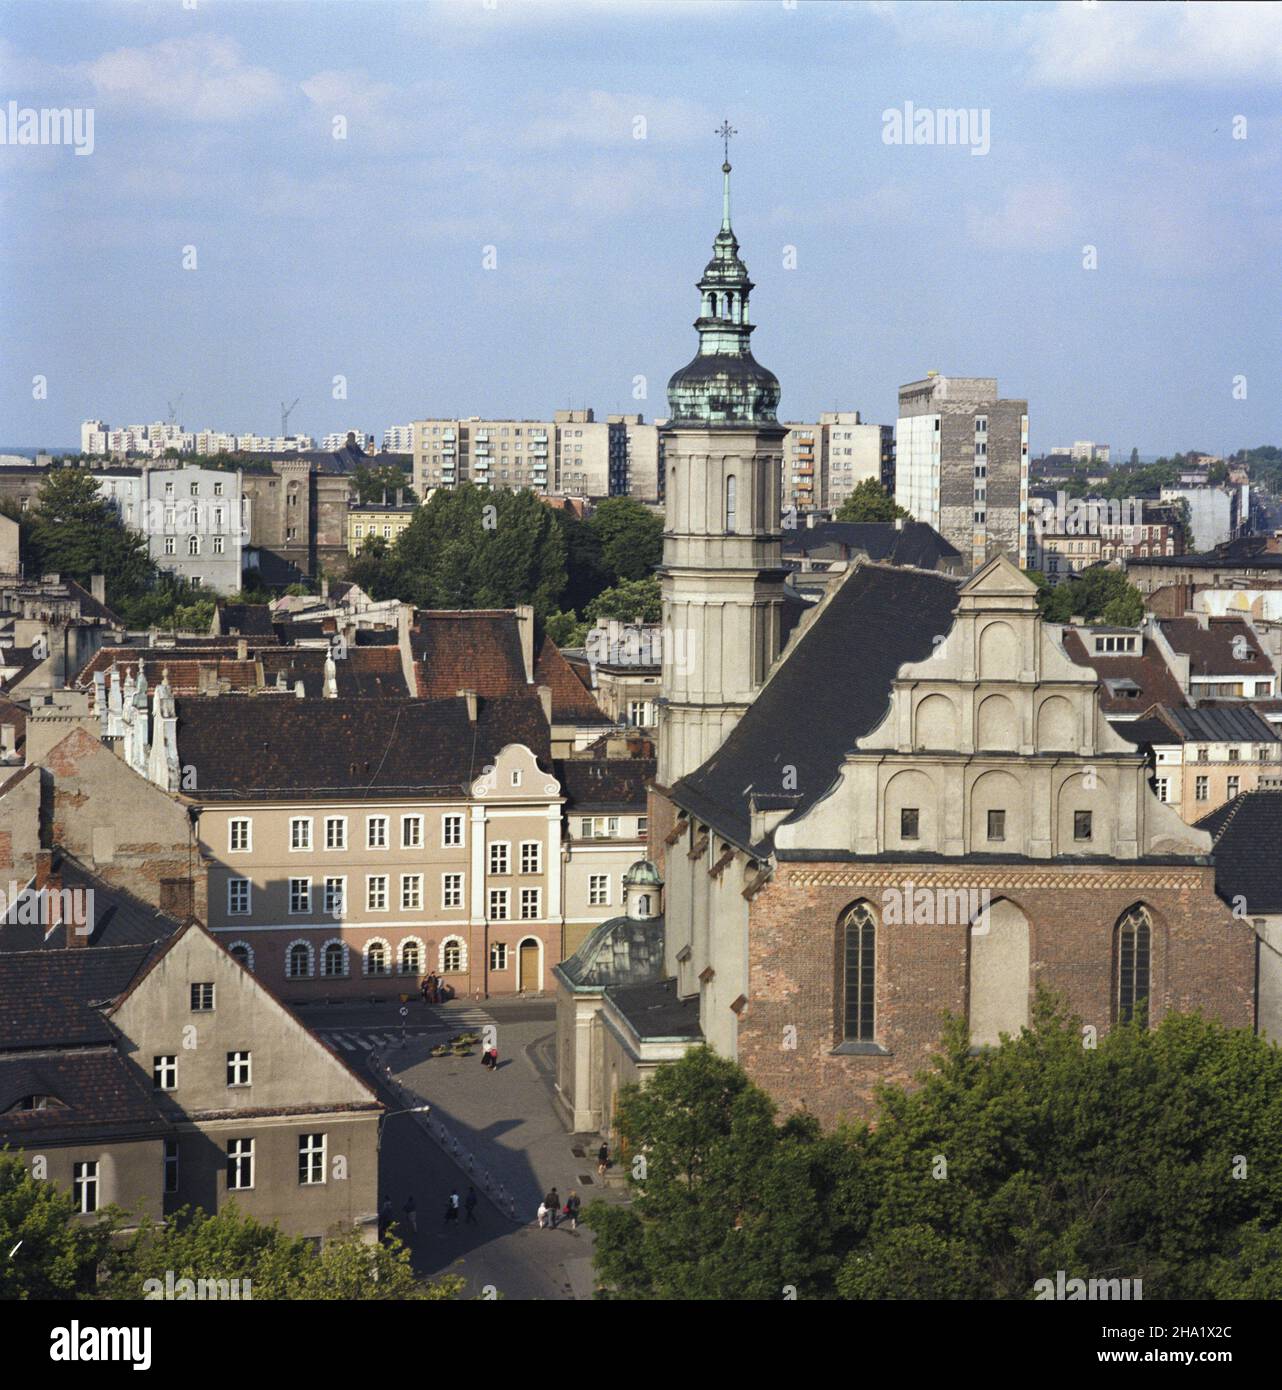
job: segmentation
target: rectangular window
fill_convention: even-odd
[[[345,817],[327,817],[325,823],[325,849],[330,850],[345,850],[347,846],[347,821]]]
[[[1074,838],[1079,841],[1092,839],[1092,813],[1088,811],[1074,811]]]
[[[1230,799],[1236,797],[1240,791],[1240,776],[1232,775],[1227,778],[1227,795]]]
[[[251,1082],[251,1052],[242,1050],[227,1052],[227,1086],[232,1087],[249,1086]]]
[[[227,1186],[229,1191],[246,1190],[252,1189],[254,1185],[254,1139],[234,1139],[229,1141],[227,1151]]]
[[[1160,801],[1164,803],[1169,802],[1169,782],[1167,778],[1155,778],[1156,793]]]
[[[311,909],[311,878],[290,878],[289,883],[289,910],[290,914],[309,913]]]
[[[161,1055],[153,1057],[153,1083],[154,1089],[171,1091],[176,1089],[177,1082],[176,1055]]]
[[[228,880],[228,901],[227,910],[229,915],[246,915],[250,913],[251,893],[250,880],[242,878],[233,878]]]
[[[527,841],[521,843],[521,874],[536,874],[541,872],[541,843],[537,841]]]
[[[229,852],[248,852],[251,848],[251,831],[252,823],[250,818],[234,818],[229,821]]]
[[[541,915],[541,890],[537,888],[522,888],[521,893],[520,907],[522,920],[528,920],[538,919]]]
[[[419,911],[422,907],[422,892],[423,876],[419,874],[401,875],[401,909],[405,911]]]
[[[344,877],[327,877],[324,882],[324,910],[327,915],[337,919],[343,916],[345,901],[345,887],[346,881]]]
[[[1228,762],[1238,762],[1240,759],[1240,751],[1238,747],[1235,746],[1228,749]]]
[[[507,875],[510,871],[510,864],[509,860],[510,846],[505,842],[497,842],[491,844],[489,848],[489,873],[496,875]]]
[[[312,847],[312,820],[308,818],[290,818],[290,851],[310,851]]]
[[[506,943],[492,943],[490,950],[490,970],[495,971],[500,971],[508,968],[508,947]]]
[[[172,1138],[166,1138],[163,1142],[164,1186],[164,1193],[169,1194],[177,1193],[179,1186],[179,1140]]]
[[[1005,841],[1005,810],[989,810],[987,814],[987,837],[990,842]]]
[[[463,875],[459,873],[448,873],[442,875],[442,907],[447,908],[457,908],[462,906],[463,882]]]
[[[901,808],[900,818],[901,824],[900,835],[902,840],[917,840],[919,836],[919,808]]]
[[[610,905],[610,882],[609,875],[601,874],[589,875],[589,905],[594,906]]]
[[[1198,802],[1209,800],[1209,778],[1206,776],[1198,776],[1195,780],[1195,798]]]
[[[94,1160],[73,1163],[73,1194],[76,1210],[82,1213],[90,1213],[98,1211],[99,1183],[98,1161]]]
[[[1209,756],[1209,750],[1205,747],[1199,747],[1197,751],[1197,762],[1202,763],[1208,762]]]
[[[367,909],[371,911],[383,911],[387,910],[388,877],[384,875],[367,876]]]
[[[489,916],[491,920],[499,921],[508,920],[509,914],[509,889],[490,889],[489,894]]]
[[[639,816],[637,819],[637,834],[644,837],[648,832],[648,816]]]
[[[386,849],[388,845],[388,818],[384,816],[372,816],[367,818],[367,847],[371,849]]]
[[[214,1010],[214,984],[209,981],[190,984],[190,1006],[192,1012],[205,1012]]]
[[[408,815],[401,818],[401,846],[408,849],[421,848],[423,844],[423,819],[421,815]]]
[[[300,1135],[298,1148],[299,1162],[299,1185],[317,1185],[324,1184],[326,1175],[326,1135],[322,1133]]]
[[[442,817],[442,845],[449,847],[463,846],[463,816],[459,814],[447,814]]]

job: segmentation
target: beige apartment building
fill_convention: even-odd
[[[660,482],[660,445],[657,423],[646,424],[641,415],[612,415],[599,422],[591,409],[555,411],[549,420],[483,419],[479,417],[426,419],[414,422],[414,485],[421,497],[434,487],[450,487],[465,481],[498,488],[523,489],[560,495],[598,497],[628,494],[649,500],[658,499]]]
[[[894,428],[862,422],[859,411],[822,412],[816,424],[790,423],[783,445],[783,506],[802,512],[818,509],[838,509],[860,482],[872,477],[894,492]]]

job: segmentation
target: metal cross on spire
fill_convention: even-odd
[[[731,126],[728,120],[725,120],[715,133],[723,138],[724,162],[728,164],[728,143],[730,138],[738,133],[736,129]]]

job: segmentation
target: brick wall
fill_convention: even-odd
[[[750,1000],[740,1024],[738,1057],[755,1081],[770,1092],[783,1111],[808,1107],[826,1124],[869,1114],[876,1082],[906,1083],[927,1066],[940,1036],[940,1015],[966,1013],[969,928],[965,925],[890,925],[880,922],[883,890],[900,871],[880,866],[784,863],[753,901],[749,937]],[[1214,892],[1210,867],[1012,866],[985,866],[982,875],[959,868],[915,867],[911,875],[917,886],[989,887],[993,900],[1009,898],[1029,919],[1030,999],[1038,981],[1066,997],[1070,1009],[1105,1033],[1112,1019],[1114,927],[1119,917],[1138,901],[1149,907],[1153,923],[1150,1018],[1157,1023],[1167,1012],[1199,1009],[1233,1027],[1253,1024],[1255,940],[1248,923],[1234,920]],[[841,918],[846,908],[863,897],[877,908],[876,1039],[888,1055],[833,1055],[842,1038]],[[795,1029],[795,1050],[788,1046],[787,1028]]]

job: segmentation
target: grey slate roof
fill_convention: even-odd
[[[93,920],[93,926],[87,945],[97,947],[147,944],[164,939],[178,929],[181,923],[178,919],[96,876],[71,857],[63,855],[55,865],[63,888],[92,894]],[[40,922],[20,922],[20,910],[15,902],[5,918],[0,920],[0,952],[66,948],[66,930],[60,925],[49,931]]]
[[[1279,735],[1271,725],[1252,709],[1247,706],[1233,706],[1225,705],[1212,708],[1191,708],[1161,709],[1161,716],[1176,729],[1185,741],[1270,743],[1279,741]]]
[[[671,794],[674,801],[739,846],[751,849],[751,797],[795,792],[800,814],[832,786],[845,754],[885,717],[894,678],[902,664],[922,660],[934,652],[937,638],[951,630],[961,580],[937,573],[865,562],[848,575],[821,609],[723,744],[703,766],[678,781]],[[785,786],[785,767],[796,768],[795,788]]]
[[[1214,838],[1213,852],[1217,892],[1227,901],[1242,897],[1248,915],[1282,913],[1282,791],[1257,790],[1240,794],[1198,821],[1196,827],[1210,832]]]
[[[606,988],[605,997],[638,1037],[643,1040],[688,1039],[692,1041],[702,1038],[699,1016],[699,999],[697,995],[684,999],[678,997],[674,977],[647,982]]]
[[[577,989],[602,989],[608,986],[628,985],[659,979],[663,968],[664,938],[664,921],[662,917],[641,921],[620,915],[595,927],[576,952],[556,968],[567,984]]]
[[[0,1051],[109,1044],[116,1034],[96,1006],[116,998],[131,984],[155,949],[152,945],[0,952]]]
[[[105,1047],[58,1053],[45,1052],[0,1056],[0,1143],[31,1149],[32,1143],[53,1143],[70,1140],[86,1143],[110,1137],[163,1135],[172,1128],[155,1103],[154,1095],[135,1066],[113,1049]],[[43,1109],[16,1109],[29,1096],[53,1097],[58,1103]]]

